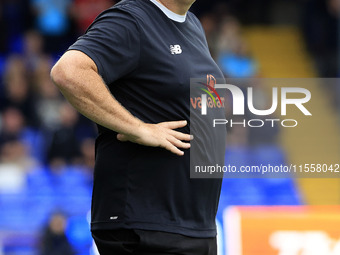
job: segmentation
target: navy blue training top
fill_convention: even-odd
[[[189,11],[183,23],[171,19],[157,6],[149,0],[124,0],[100,14],[87,30],[69,49],[82,51],[96,63],[99,73],[116,99],[135,116],[147,123],[155,123],[178,120],[190,120],[190,78],[214,77],[219,78],[224,76],[210,55],[203,30],[199,20]],[[129,142],[121,142],[116,139],[117,133],[98,125],[99,133],[96,142],[96,156],[92,202],[92,230],[103,229],[115,229],[119,228],[153,230],[177,233],[194,237],[212,237],[216,235],[215,221],[222,179],[191,179],[189,170],[190,160],[189,150],[185,150],[185,156],[178,156],[162,148],[147,147]],[[178,131],[190,133],[190,124]]]

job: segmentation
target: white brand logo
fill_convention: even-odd
[[[170,45],[170,48],[171,54],[181,54],[182,52],[181,46],[179,45]]]
[[[326,232],[320,231],[275,231],[270,237],[270,245],[274,248],[278,250],[278,255],[322,255],[340,255],[340,240],[331,238]]]

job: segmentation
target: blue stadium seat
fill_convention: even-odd
[[[90,232],[90,227],[85,214],[82,214],[82,215],[68,218],[68,222],[66,232],[66,234],[70,242],[77,252],[79,254],[89,254],[89,251],[92,244],[92,238]]]
[[[41,167],[37,167],[37,168],[31,170],[27,175],[27,186],[29,194],[35,196],[33,195],[44,196],[49,196],[53,195],[54,192],[51,178],[51,174],[48,168]]]
[[[235,166],[238,168],[243,165],[248,165],[249,163],[250,158],[249,149],[244,147],[229,147],[226,149],[225,156],[225,165],[228,165]]]
[[[43,136],[42,132],[36,129],[30,128],[26,128],[23,132],[21,136],[21,140],[26,144],[29,149],[29,152],[30,156],[37,160],[39,162],[44,162],[46,157],[45,152],[46,152],[44,136]]]
[[[301,198],[293,179],[291,178],[263,178],[260,173],[256,174],[252,174],[236,175],[240,178],[228,178],[228,174],[225,174],[225,178],[223,181],[220,203],[220,209],[230,205],[297,205],[302,203]],[[235,165],[238,169],[242,166],[258,166],[262,164],[281,165],[285,165],[286,161],[284,151],[279,147],[275,145],[262,145],[250,149],[235,147],[227,148],[225,156],[225,164]]]
[[[260,145],[262,146],[257,146],[252,149],[251,156],[251,162],[256,165],[265,164],[278,165],[283,164],[283,166],[286,162],[286,156],[282,148],[278,146],[274,145]]]
[[[269,178],[264,180],[263,184],[263,188],[264,192],[266,195],[266,204],[271,205],[299,205],[303,204],[301,196],[293,178],[283,178],[271,179]]]
[[[26,231],[33,232],[38,230],[44,221],[47,214],[47,207],[40,202],[41,200],[37,201],[36,203],[32,203],[32,198],[27,192],[23,192],[19,194],[0,194],[0,203],[2,210],[0,210],[0,223],[1,229],[13,230],[20,231]],[[43,210],[39,210],[39,208],[43,208]]]

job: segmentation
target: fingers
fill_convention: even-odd
[[[174,121],[162,122],[157,125],[159,125],[163,127],[171,129],[175,129],[183,127],[187,125],[187,121],[186,120],[183,120],[179,121]]]
[[[176,138],[180,140],[189,141],[193,140],[193,136],[189,134],[182,133],[177,131],[171,130],[169,130],[169,134],[170,134]]]
[[[170,136],[169,136],[163,140],[163,144],[162,142],[159,146],[164,148],[173,153],[177,155],[181,156],[185,155],[183,154],[185,153],[178,148],[182,148],[186,149],[190,148],[190,144],[189,143],[185,143],[179,140],[174,137]],[[128,136],[127,136],[123,134],[118,134],[117,137],[118,140],[124,142],[129,141]]]
[[[188,141],[193,140],[193,136],[189,134],[187,134],[173,130],[174,129],[186,126],[187,125],[187,121],[185,120],[181,121],[172,121],[159,123],[158,125],[163,126],[161,127],[169,129],[166,131],[171,135],[180,140]]]
[[[179,148],[185,149],[189,149],[190,147],[190,143],[186,143],[182,141],[189,141],[193,139],[191,135],[180,132],[173,130],[179,128],[183,127],[187,125],[187,120],[182,120],[184,121],[172,121],[159,123],[159,125],[166,129],[166,133],[168,133],[167,138],[166,136],[167,141],[163,147],[168,150],[175,154],[182,156],[185,153]]]
[[[143,145],[155,147],[162,147],[175,154],[181,156],[185,153],[180,149],[190,149],[190,143],[188,142],[194,138],[191,135],[180,132],[173,130],[179,128],[183,127],[187,125],[187,121],[174,121],[164,122],[157,124],[145,124],[140,135],[134,136],[123,134],[118,134],[117,137],[118,140],[124,142],[129,141]]]
[[[167,141],[163,147],[169,151],[177,155],[182,156],[184,155],[184,152],[179,149],[174,145],[171,142]]]
[[[163,146],[161,146],[173,153],[180,156],[184,155],[184,152],[179,148],[185,149],[189,149],[191,145],[188,143],[183,142],[175,137],[170,135],[166,138],[167,140]],[[178,132],[179,134],[186,135],[184,134]],[[190,138],[190,135],[189,136]]]
[[[168,141],[172,143],[172,144],[178,148],[189,149],[190,147],[190,143],[186,143],[179,140],[174,137],[170,136],[171,137],[167,138]]]

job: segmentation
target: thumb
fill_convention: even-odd
[[[117,134],[117,140],[118,140],[123,142],[128,141],[127,136],[123,134]]]

